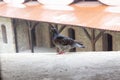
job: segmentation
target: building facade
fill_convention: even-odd
[[[13,23],[12,19],[8,18],[0,17],[0,53],[8,52],[12,52],[12,53],[16,52],[15,34],[14,30],[16,26],[16,31],[17,41],[18,51],[22,51],[30,49],[29,31],[29,30],[28,26],[25,20],[16,19],[16,24]],[[33,37],[33,45],[36,47],[43,47],[50,48],[54,47],[52,42],[51,39],[51,35],[50,28],[48,23],[39,23],[35,28],[32,33]],[[116,51],[120,50],[120,33],[118,32],[105,31],[104,35],[99,38],[95,45],[96,47],[96,51]],[[85,46],[85,48],[84,49],[80,48],[77,48],[76,51],[92,51],[91,42],[87,36],[86,35],[84,31],[81,27],[73,26],[67,26],[61,33],[61,34],[72,38],[83,43]],[[99,30],[96,30],[95,32],[96,36],[99,32]],[[91,31],[91,29],[87,29],[88,33],[92,32]],[[63,25],[58,25],[58,29],[61,29],[59,28]],[[34,24],[37,23],[33,21],[30,23]]]
[[[0,53],[3,53],[8,52],[13,53],[17,51],[22,51],[27,50],[31,48],[30,33],[29,27],[31,26],[36,27],[30,32],[32,32],[33,46],[38,47],[40,47],[53,48],[54,46],[51,39],[51,35],[50,28],[48,23],[37,22],[37,26],[35,21],[29,21],[17,19],[16,18],[14,23],[13,19],[2,17],[0,17]],[[97,41],[95,45],[95,50],[98,51],[116,51],[120,50],[120,34],[119,32],[105,31],[105,32]],[[82,28],[77,26],[66,26],[61,33],[61,34],[72,38],[83,43],[85,46],[85,48],[83,49],[79,48],[72,50],[75,51],[92,51],[92,46],[91,42],[87,36]],[[96,37],[98,33],[99,35],[100,30],[96,30],[95,33],[95,35]],[[86,29],[91,36],[91,29],[87,29],[86,27]],[[60,28],[61,30],[62,25],[57,25],[59,30]],[[80,0],[75,0],[75,2],[82,1]],[[25,0],[27,1],[29,0]],[[88,1],[90,0],[86,0]],[[92,0],[94,1],[96,0]],[[54,23],[53,25],[55,25]],[[16,38],[17,36],[17,40]]]

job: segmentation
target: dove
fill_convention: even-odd
[[[54,44],[57,50],[58,54],[64,54],[66,51],[76,47],[83,48],[85,48],[83,44],[80,42],[73,39],[69,37],[67,37],[63,35],[61,35],[55,27],[51,26],[51,31],[53,36],[52,37],[53,44]]]

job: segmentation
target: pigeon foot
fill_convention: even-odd
[[[64,54],[64,52],[62,51],[57,54]]]

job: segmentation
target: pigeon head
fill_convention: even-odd
[[[51,31],[54,35],[58,35],[59,33],[57,29],[55,27],[51,26]]]

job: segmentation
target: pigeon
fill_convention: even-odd
[[[53,36],[52,37],[53,44],[54,44],[57,50],[58,54],[64,54],[66,51],[76,47],[85,48],[83,44],[69,37],[64,36],[59,33],[59,32],[55,27],[51,26],[51,31]]]

